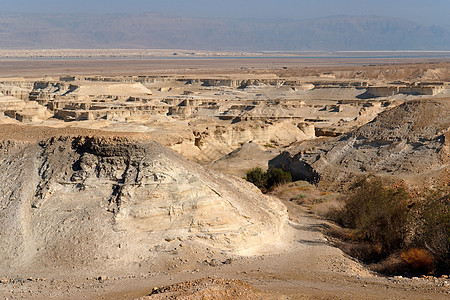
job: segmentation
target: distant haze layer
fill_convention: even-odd
[[[178,17],[154,13],[112,14],[46,14],[0,13],[0,49],[20,49],[91,48],[110,49],[115,48],[134,49],[132,48],[235,50],[245,51],[266,50],[294,51],[309,50],[450,50],[450,31],[443,27],[421,25],[404,19],[375,16],[338,16],[305,20],[271,19],[217,19]]]
[[[333,15],[353,15],[357,16],[374,15],[403,18],[413,20],[422,25],[437,25],[450,27],[450,20],[448,16],[450,9],[450,1],[446,0],[341,0],[234,0],[221,1],[201,0],[126,0],[76,0],[1,0],[0,12],[45,13],[51,14],[64,13],[96,14],[115,13],[130,13],[155,12],[183,17],[206,18],[273,18],[292,19],[296,20],[326,17]]]

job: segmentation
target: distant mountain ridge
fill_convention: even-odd
[[[34,48],[126,48],[183,49],[233,50],[249,51],[262,50],[280,50],[285,51],[298,50],[450,50],[450,31],[442,27],[434,26],[425,26],[403,19],[375,16],[360,17],[348,16],[337,16],[307,20],[288,20],[272,19],[268,20],[250,19],[213,19],[178,17],[154,13],[128,14],[60,14],[54,15],[44,14],[0,13],[0,49]]]

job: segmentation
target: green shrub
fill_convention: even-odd
[[[253,184],[259,188],[264,192],[266,192],[271,189],[275,186],[281,184],[287,183],[292,181],[292,175],[288,172],[283,171],[282,169],[276,168],[271,168],[265,173],[261,168],[257,167],[247,171],[245,179]]]
[[[292,181],[292,175],[288,172],[286,172],[279,168],[271,168],[267,171],[266,176],[266,188],[269,189],[274,186],[287,183]]]
[[[266,174],[261,168],[257,167],[247,171],[246,176],[246,180],[252,183],[256,186],[261,189],[265,189],[266,183]]]

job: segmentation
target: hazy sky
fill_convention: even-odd
[[[55,13],[53,12],[80,13],[88,12],[95,13],[116,13],[127,12],[131,13],[142,12],[161,12],[167,14],[197,17],[216,17],[287,18],[302,19],[320,17],[332,15],[374,15],[402,17],[427,25],[433,24],[450,26],[450,0],[0,0],[0,11],[21,12]]]

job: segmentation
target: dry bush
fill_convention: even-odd
[[[346,228],[341,227],[334,224],[327,229],[326,233],[330,236],[338,239],[344,241],[355,241],[355,237],[354,230],[353,230]]]
[[[419,217],[416,226],[414,244],[419,245],[430,253],[435,258],[435,266],[438,273],[448,272],[450,268],[450,199],[448,191],[429,191],[425,193],[423,201],[418,207],[416,213]]]
[[[422,273],[428,273],[433,271],[434,258],[429,252],[423,249],[417,248],[413,248],[401,252],[401,258],[409,265],[413,272]]]
[[[373,243],[380,246],[382,254],[390,254],[393,250],[402,248],[407,228],[407,223],[408,211],[406,199],[409,197],[406,191],[401,188],[392,189],[384,187],[380,179],[373,177],[369,177],[358,181],[352,189],[344,196],[343,200],[345,204],[342,210],[334,212],[333,218],[343,225],[356,230],[357,234],[362,240]]]
[[[311,207],[311,211],[315,214],[319,216],[327,219],[331,211],[334,211],[342,209],[342,204],[341,202],[334,199],[332,199],[327,201],[315,204]]]
[[[389,188],[384,186],[379,178],[371,176],[358,181],[342,198],[343,208],[332,210],[328,217],[341,225],[354,231],[355,237],[351,243],[347,243],[343,250],[347,253],[370,263],[375,270],[389,274],[419,274],[428,273],[433,271],[437,274],[447,273],[450,268],[450,202],[448,190],[437,190],[421,192],[419,198],[410,196],[403,188]],[[349,245],[358,242],[361,246]],[[346,240],[345,236],[340,235],[341,240]],[[335,232],[330,235],[338,236]]]
[[[375,263],[369,265],[370,269],[371,269],[379,273],[392,275],[393,274],[397,275],[401,274],[405,275],[409,271],[409,267],[407,263],[402,259],[399,252],[394,252],[385,259],[379,262]]]
[[[381,249],[379,246],[372,243],[360,242],[355,235],[355,230],[344,228],[334,225],[327,228],[326,232],[333,244],[347,254],[360,260],[366,262],[375,262],[379,260],[380,253]]]

